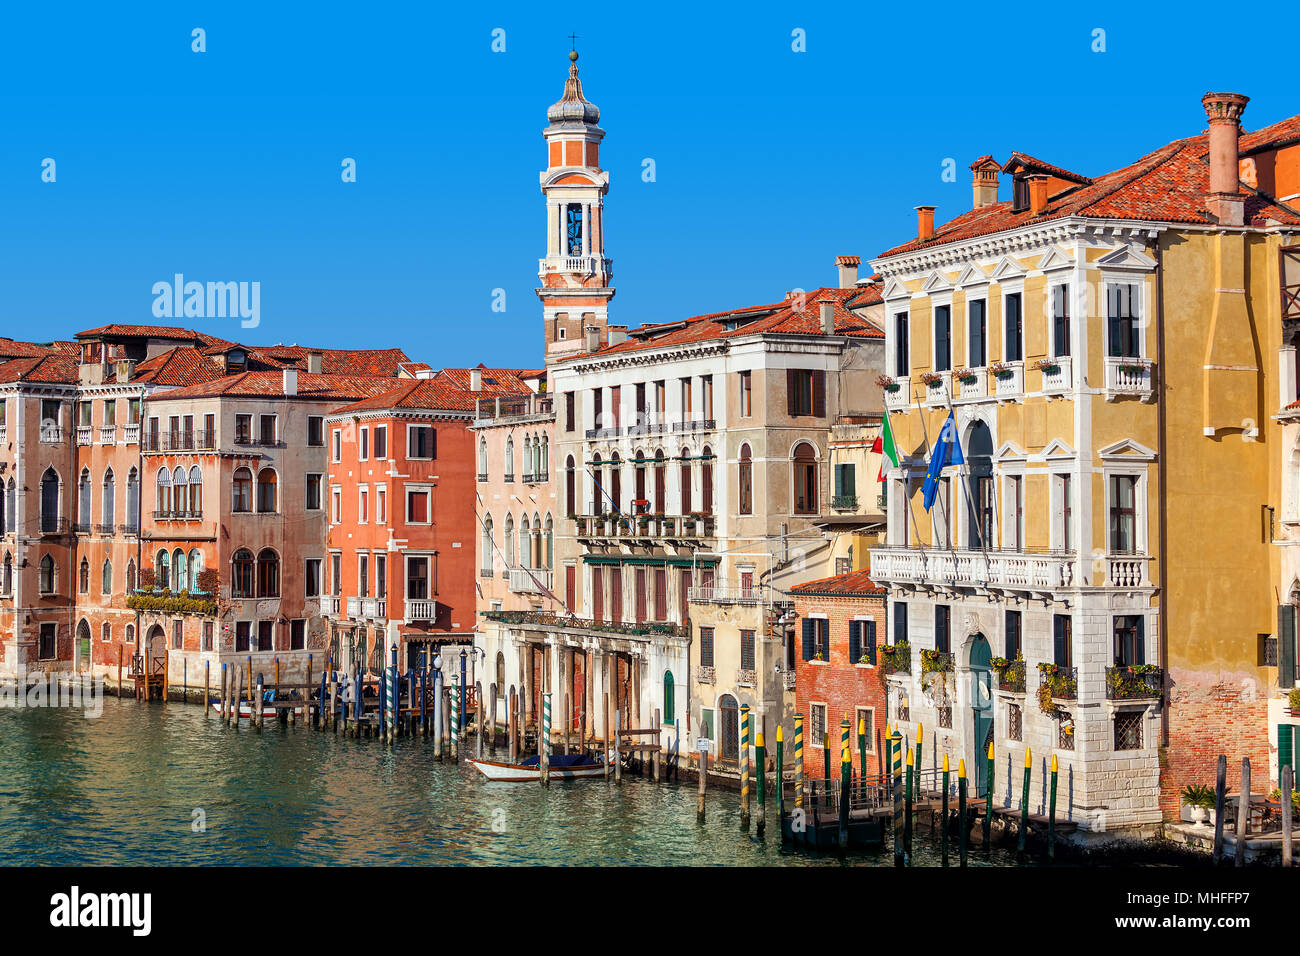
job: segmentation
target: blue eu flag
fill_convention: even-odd
[[[965,464],[957,435],[954,414],[951,410],[941,429],[934,446],[929,464],[927,475],[923,484],[923,502],[926,512],[930,511],[937,495],[939,481],[943,468],[948,465]]]

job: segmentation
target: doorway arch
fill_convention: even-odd
[[[82,618],[78,624],[76,634],[77,638],[76,645],[76,655],[75,670],[80,671],[84,668],[89,668],[91,664],[91,652],[92,644],[90,627],[86,619]]]
[[[739,708],[736,700],[731,694],[724,694],[719,702],[720,721],[719,726],[719,755],[721,759],[734,760],[739,760]]]
[[[970,689],[972,738],[974,751],[971,755],[975,769],[976,795],[984,795],[989,784],[987,777],[987,748],[993,737],[993,716],[991,648],[987,639],[981,632],[974,632],[968,643],[968,664],[971,682]]]

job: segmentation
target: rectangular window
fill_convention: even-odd
[[[802,623],[802,655],[804,660],[829,660],[829,620],[825,618],[806,617]]]
[[[855,710],[855,721],[852,729],[853,739],[856,744],[859,735],[865,738],[867,752],[875,753],[875,747],[874,708],[858,706]]]
[[[290,621],[290,650],[301,650],[305,649],[305,629],[306,621],[302,619],[295,619]]]
[[[386,523],[386,489],[380,486],[376,491],[376,501],[375,518],[377,523],[382,525]]]
[[[1143,726],[1144,710],[1124,711],[1117,712],[1114,718],[1114,749],[1118,751],[1141,749],[1143,745]]]
[[[621,386],[611,386],[609,390],[610,392],[610,409],[611,427],[618,429],[621,428]]]
[[[647,616],[647,583],[646,570],[642,568],[636,568],[634,573],[635,591],[635,623],[644,623]]]
[[[341,489],[334,487],[331,491],[332,498],[331,515],[331,522],[336,525],[341,523]]]
[[[714,667],[714,629],[710,627],[702,627],[699,629],[700,639],[700,666],[705,667]]]
[[[369,596],[369,555],[362,553],[358,555],[358,596],[363,597]]]
[[[983,366],[987,364],[986,344],[986,302],[982,300],[968,301],[968,366],[974,368]]]
[[[431,460],[437,458],[436,447],[436,432],[432,426],[408,426],[408,458],[415,459],[426,459]]]
[[[323,432],[324,430],[324,419],[320,416],[308,416],[307,421],[307,442],[308,446],[318,447],[323,446],[324,442]]]
[[[367,488],[362,487],[359,489],[358,506],[358,522],[363,524],[368,522],[369,492]]]
[[[1023,476],[1013,475],[1006,478],[1006,506],[1007,512],[1004,524],[1004,547],[1009,550],[1022,550],[1024,546],[1024,515]]]
[[[907,377],[909,373],[909,318],[906,312],[895,313],[894,320],[895,342],[895,377]]]
[[[609,601],[611,622],[623,622],[623,595],[622,572],[621,566],[613,566],[610,570]]]
[[[386,598],[387,594],[386,579],[387,555],[382,553],[375,555],[375,596],[378,598]]]
[[[1136,529],[1136,498],[1137,476],[1120,475],[1110,477],[1110,512],[1109,516],[1110,552],[1116,554],[1132,554],[1137,552]]]
[[[604,396],[603,389],[596,388],[589,391],[592,399],[593,419],[593,428],[598,429],[602,429],[606,427],[604,420]]]
[[[409,556],[407,560],[407,597],[414,599],[427,599],[429,591],[428,575],[429,559],[422,556]]]
[[[747,370],[739,372],[739,417],[752,417],[752,372]]]
[[[810,732],[809,746],[815,748],[822,748],[827,743],[827,704],[811,703],[810,711],[809,734]]]
[[[305,510],[320,510],[322,506],[321,495],[323,476],[318,473],[307,473],[305,480]]]
[[[335,429],[332,433],[332,452],[331,457],[332,461],[336,463],[341,462],[341,430]]]
[[[951,305],[941,305],[934,308],[934,349],[935,371],[947,371],[951,369]]]
[[[245,621],[237,621],[235,628],[235,650],[238,652],[246,652],[250,650],[251,632],[251,622]]]
[[[276,428],[276,415],[259,415],[259,441],[262,446],[273,446],[277,443]]]
[[[1007,660],[1015,660],[1022,650],[1021,611],[1007,610],[1005,614],[1005,630],[1004,655]]]
[[[693,410],[693,398],[692,379],[689,377],[682,377],[680,381],[681,415],[683,421],[691,421]]]
[[[1057,614],[1053,616],[1053,663],[1060,667],[1072,667],[1072,620],[1070,616]]]
[[[575,421],[575,393],[571,391],[564,393],[565,425],[566,432],[573,432],[576,426]]]
[[[663,423],[666,413],[666,380],[657,380],[653,383],[654,401],[654,409],[658,422]]]
[[[57,626],[54,622],[42,622],[40,626],[38,655],[40,659],[52,659],[56,657],[56,642]]]
[[[1107,285],[1108,333],[1108,355],[1115,357],[1128,357],[1135,358],[1139,356],[1139,318],[1138,314],[1139,286],[1135,283],[1114,283]]]
[[[1054,354],[1057,357],[1070,356],[1070,323],[1068,297],[1069,286],[1062,284],[1051,287],[1052,301],[1053,341]]]
[[[751,629],[741,629],[740,634],[740,669],[745,670],[755,670],[755,631]]]
[[[341,554],[335,553],[331,555],[331,577],[330,586],[332,595],[337,596],[341,594],[342,583],[341,580]]]
[[[796,369],[787,369],[787,414],[791,417],[801,417],[806,416],[821,417],[825,416],[825,374],[823,370]]]
[[[1115,616],[1113,623],[1114,665],[1119,666],[1131,666],[1145,664],[1144,617],[1139,615]]]
[[[252,416],[249,414],[237,414],[235,417],[235,440],[236,444],[251,444],[252,438]]]
[[[363,426],[359,431],[358,459],[362,461],[369,459],[369,429]]]
[[[701,713],[699,731],[699,735],[711,741],[715,739],[713,731],[714,725],[714,710],[711,708],[702,708]]]
[[[1058,501],[1057,522],[1057,550],[1068,552],[1073,549],[1072,532],[1072,489],[1071,476],[1067,474],[1056,475]]]
[[[893,645],[908,644],[908,619],[906,602],[896,601],[893,605]]]
[[[407,493],[407,523],[420,524],[429,523],[429,490],[414,490]]]
[[[876,622],[872,620],[854,619],[849,622],[849,657],[852,664],[877,664],[876,655]]]
[[[713,375],[704,375],[701,380],[702,388],[703,420],[708,421],[714,419],[713,391]]]
[[[667,568],[655,568],[654,573],[654,621],[663,621],[667,620]]]
[[[946,654],[950,653],[950,606],[937,604],[934,608],[935,616],[935,650]]]
[[[202,629],[202,650],[206,652],[210,652],[214,650],[214,621],[204,621]]]
[[[856,496],[855,463],[843,463],[835,465],[834,471],[835,483],[835,495],[839,498],[846,498]],[[855,503],[847,506],[855,506]]]
[[[321,559],[317,558],[305,559],[305,597],[314,598],[319,596],[321,592]]]
[[[1017,292],[1008,294],[1004,298],[1005,321],[1004,326],[1004,355],[1005,361],[1012,362],[1023,360],[1023,331],[1022,294]]]
[[[111,624],[106,622],[101,625],[101,642],[106,643],[111,642]]]
[[[373,440],[373,450],[374,458],[381,461],[387,459],[386,438],[387,426],[375,426]]]
[[[272,620],[263,620],[258,622],[257,641],[258,645],[257,648],[258,652],[274,650],[274,628],[275,622]]]
[[[1022,718],[1022,710],[1020,705],[1016,704],[1009,704],[1007,712],[1007,736],[1010,740],[1019,742],[1023,739]]]
[[[183,647],[183,620],[177,620],[173,622],[172,635],[172,648],[178,650]]]

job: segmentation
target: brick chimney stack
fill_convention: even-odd
[[[995,204],[998,200],[1000,164],[989,155],[981,157],[971,164],[970,168],[973,174],[973,208],[978,209]]]
[[[838,274],[838,287],[842,289],[853,288],[857,285],[858,271],[861,261],[859,256],[842,255],[835,258]]]
[[[822,298],[818,300],[822,330],[822,333],[829,336],[834,334],[834,300],[830,298]]]
[[[916,207],[918,227],[917,238],[922,241],[931,239],[934,235],[934,218],[935,206],[922,205]]]
[[[1210,188],[1206,198],[1207,209],[1222,225],[1239,226],[1244,223],[1244,200],[1239,187],[1239,170],[1238,139],[1240,132],[1240,117],[1250,98],[1238,93],[1206,93],[1201,101],[1209,123]]]
[[[1048,203],[1048,190],[1050,177],[1046,174],[1039,173],[1030,175],[1026,177],[1029,189],[1031,215],[1036,216],[1041,215],[1046,211]]]

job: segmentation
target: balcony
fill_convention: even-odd
[[[1034,553],[1015,551],[932,550],[911,548],[883,548],[871,550],[871,577],[878,582],[911,585],[935,584],[1031,591],[1052,591],[1072,586],[1074,579],[1075,557],[1073,553]]]
[[[129,423],[123,426],[123,442],[129,444],[138,444],[140,440],[140,424],[138,423]]]
[[[0,424],[0,444],[7,442],[7,425]]]
[[[1106,698],[1112,700],[1128,700],[1157,699],[1162,696],[1163,686],[1163,670],[1155,665],[1142,665],[1124,666],[1106,667]]]
[[[514,483],[515,477],[513,473],[503,473],[503,481],[506,483]]]
[[[1043,687],[1048,687],[1051,699],[1062,700],[1077,700],[1078,695],[1077,668],[1061,666],[1050,664],[1039,664],[1039,682],[1040,692]]]
[[[576,536],[582,540],[621,539],[625,540],[646,539],[662,539],[682,541],[714,537],[716,532],[716,516],[699,514],[683,516],[661,515],[624,515],[583,515],[574,517]]]
[[[489,475],[486,473],[478,473],[475,480],[479,483],[486,483],[489,479]]]
[[[1105,356],[1105,396],[1107,401],[1114,401],[1123,398],[1136,398],[1145,402],[1151,401],[1154,396],[1155,363],[1146,359]]]
[[[346,598],[346,609],[348,618],[358,618],[361,616],[360,603],[360,598],[355,596],[350,596]]]
[[[1107,585],[1114,587],[1144,587],[1151,586],[1149,575],[1150,556],[1134,554],[1113,554],[1106,557],[1107,575]]]
[[[911,658],[909,645],[905,643],[899,643],[894,645],[884,645],[879,648],[878,657],[881,672],[885,677],[895,674],[910,675],[912,670]]]
[[[832,498],[832,508],[836,510],[849,511],[857,511],[859,500],[857,495],[836,494]]]
[[[963,399],[973,399],[984,398],[988,396],[988,371],[983,366],[958,370],[954,375],[959,397]]]
[[[83,520],[79,519],[74,523],[73,528],[74,532],[78,534],[89,534],[91,529],[91,523],[89,519]]]
[[[386,619],[386,599],[377,597],[361,597],[360,616],[365,619],[372,620],[382,620]]]
[[[116,434],[117,430],[116,425],[102,425],[98,431],[98,441],[100,444],[109,445],[116,443]]]
[[[715,667],[711,666],[702,666],[697,669],[696,680],[700,683],[712,684],[716,682],[716,674]]]
[[[334,617],[339,617],[341,600],[338,595],[325,595],[320,598],[322,613]]]
[[[892,410],[906,408],[910,403],[910,383],[907,377],[894,378],[891,384],[883,386],[884,396],[886,408]]]
[[[755,687],[757,683],[757,675],[755,669],[746,669],[742,668],[737,670],[736,675],[736,685],[743,687]]]
[[[999,690],[1014,693],[1024,694],[1026,690],[1026,665],[1022,657],[1007,662],[1004,667],[994,669],[997,676],[997,685]]]
[[[622,432],[622,428],[618,426],[612,427],[586,429],[584,434],[587,440],[593,440],[618,437]]]
[[[406,621],[427,621],[431,622],[437,620],[437,601],[424,599],[407,599],[404,603],[404,616]]]
[[[1061,356],[1055,358],[1041,360],[1037,366],[1041,374],[1041,390],[1046,395],[1064,394],[1073,386],[1072,365],[1071,356]]]
[[[593,256],[548,256],[539,259],[539,274],[543,274],[555,272],[566,272],[581,275],[595,275],[602,272],[607,278],[612,278],[612,259]]]
[[[1024,388],[1024,365],[1023,361],[996,363],[988,368],[994,379],[994,395],[1001,401],[1013,400],[1023,396]]]
[[[725,604],[749,604],[754,605],[766,602],[771,595],[765,587],[728,587],[694,586],[689,589],[688,600],[692,603]]]
[[[118,533],[122,535],[138,535],[139,531],[138,522],[134,523],[128,523],[130,522],[118,525]]]
[[[710,431],[716,429],[716,420],[712,419],[702,419],[704,420],[682,421],[673,423],[672,430],[675,433],[691,433],[699,431]]]
[[[93,444],[93,427],[89,425],[77,426],[76,433],[76,444],[79,446],[88,446]]]
[[[114,525],[111,523],[99,523],[95,525],[95,533],[100,536],[105,537],[112,536],[114,532]]]
[[[948,405],[952,395],[952,372],[948,370],[937,372],[921,373],[920,379],[924,389],[922,403],[928,405]]]
[[[665,622],[624,622],[602,621],[540,611],[502,610],[482,612],[483,618],[504,624],[508,627],[538,630],[577,630],[596,633],[606,636],[650,637],[660,635],[681,638],[689,638],[690,630],[688,626]]]
[[[553,571],[549,569],[529,569],[517,567],[509,569],[508,580],[508,587],[512,593],[540,593],[551,590],[553,586]]]
[[[63,430],[61,426],[53,425],[44,425],[40,427],[39,441],[43,444],[61,444],[63,441]]]
[[[39,533],[42,535],[57,535],[66,533],[68,526],[68,519],[64,517],[55,517],[43,515],[39,519]]]

